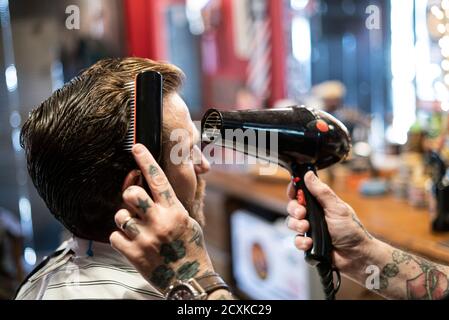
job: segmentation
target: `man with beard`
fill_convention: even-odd
[[[118,209],[130,207],[123,192],[143,185],[142,171],[134,170],[135,162],[131,153],[124,150],[123,144],[130,121],[129,108],[131,93],[126,87],[140,71],[151,70],[159,72],[163,77],[163,151],[161,165],[173,189],[161,191],[160,197],[168,204],[180,202],[190,215],[189,226],[195,226],[194,232],[200,231],[204,221],[202,202],[204,183],[199,176],[209,170],[209,164],[196,145],[199,135],[191,119],[186,105],[178,93],[183,79],[183,71],[172,65],[139,58],[105,59],[90,67],[55,93],[34,110],[22,128],[21,143],[25,150],[30,175],[40,195],[53,215],[72,233],[73,237],[46,259],[31,273],[18,291],[17,299],[162,299],[163,295],[140,276],[128,260],[110,246],[108,237],[118,229],[113,218]],[[171,148],[176,144],[189,151],[179,162],[170,161]],[[170,142],[171,131],[181,128],[189,138]],[[139,198],[135,206],[144,214],[151,205],[147,199]],[[176,252],[184,248],[167,248],[169,253]],[[188,274],[192,273],[191,266],[187,266],[183,270]],[[202,160],[194,163],[193,158]]]

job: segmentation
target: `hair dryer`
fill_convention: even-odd
[[[281,109],[251,110],[224,112],[213,109],[208,110],[202,120],[202,142],[207,145],[212,143],[278,164],[290,171],[297,196],[297,200],[308,209],[306,218],[310,224],[308,235],[313,239],[313,247],[305,253],[305,258],[308,263],[317,267],[325,293],[327,299],[334,299],[340,284],[340,276],[338,270],[333,267],[331,258],[332,244],[325,218],[323,208],[308,190],[304,182],[304,175],[310,170],[314,172],[318,169],[323,169],[340,161],[346,157],[351,147],[349,133],[345,126],[338,120],[327,113],[302,106],[295,106]],[[236,131],[246,134],[246,138],[239,140]],[[333,276],[335,271],[339,282],[334,287]],[[254,131],[254,135],[247,135],[248,131]],[[274,135],[276,139],[269,138],[268,135]]]

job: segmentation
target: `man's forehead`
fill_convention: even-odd
[[[170,131],[178,129],[185,130],[188,135],[192,138],[194,143],[199,140],[199,134],[198,130],[195,125],[191,119],[190,113],[186,104],[178,94],[173,94],[165,101],[164,108],[164,124]]]

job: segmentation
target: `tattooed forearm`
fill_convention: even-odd
[[[170,206],[174,205],[174,201],[171,193],[169,190],[166,190],[162,192],[161,191],[160,195],[165,197],[166,200]]]
[[[422,258],[397,250],[393,250],[392,255],[392,262],[385,265],[381,272],[380,281],[380,292],[390,289],[395,289],[395,286],[401,286],[401,282],[405,279],[405,298],[409,299],[432,300],[442,298],[449,293],[449,282],[448,275],[438,269],[437,265]]]
[[[146,213],[147,209],[150,208],[150,203],[149,205],[148,199],[143,200],[139,198],[138,197],[138,202],[137,207],[141,210],[142,210],[143,213]]]
[[[197,224],[193,224],[193,235],[191,239],[189,241],[190,243],[195,242],[196,245],[200,247],[203,247],[203,235],[202,231],[198,225]]]
[[[166,244],[161,244],[160,255],[165,258],[164,259],[164,263],[169,264],[167,263],[174,262],[175,262],[185,257],[186,253],[186,250],[184,244],[182,240],[176,240],[176,241]]]
[[[392,254],[392,259],[394,263],[399,264],[406,262],[409,262],[411,259],[412,261],[412,256],[409,254],[405,252],[403,252],[399,250],[394,250]]]
[[[156,286],[160,288],[164,288],[164,289],[168,287],[175,275],[175,273],[172,269],[165,265],[161,265],[155,269],[150,277],[150,281]]]
[[[373,238],[365,228],[356,215],[353,213],[352,215],[352,219],[365,233],[368,237],[368,238],[372,240]]]
[[[388,278],[391,278],[396,277],[399,272],[399,268],[398,267],[395,263],[388,263],[382,270],[380,276],[380,289],[384,290],[388,287],[389,283]]]
[[[422,271],[422,273],[406,282],[407,294],[407,299],[412,299],[431,300],[440,299],[449,294],[449,282],[448,275],[437,269],[436,265],[422,258],[412,256],[411,259],[416,263],[417,263]]]
[[[194,277],[198,274],[199,270],[199,263],[196,261],[192,262],[187,262],[182,265],[177,271],[176,275],[178,280],[187,280]]]

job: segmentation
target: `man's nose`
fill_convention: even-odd
[[[209,162],[203,154],[201,154],[201,161],[200,163],[195,165],[195,173],[198,175],[204,174],[208,172],[210,169],[210,164]]]

